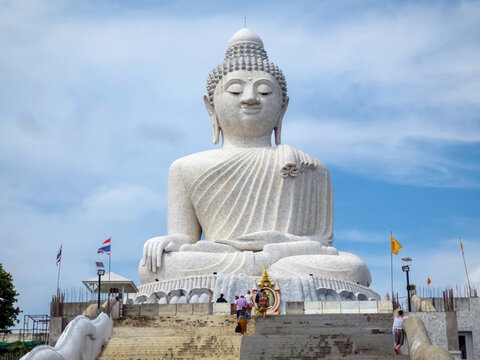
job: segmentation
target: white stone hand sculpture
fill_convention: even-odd
[[[162,260],[164,252],[169,252],[178,251],[182,245],[189,244],[192,242],[190,237],[184,234],[168,234],[170,235],[155,237],[150,239],[146,241],[143,250],[143,254],[142,263],[145,267],[146,264],[148,270],[154,272],[158,269],[162,267]]]

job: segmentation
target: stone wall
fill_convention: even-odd
[[[187,303],[188,304],[129,304],[123,305],[122,314],[125,316],[168,316],[207,315],[228,315],[232,314],[232,305],[228,303],[195,303],[191,304]]]
[[[68,302],[64,303],[63,304],[63,308],[62,315],[65,316],[72,316],[74,317],[82,314],[89,305],[93,303],[94,302],[72,302],[66,303]]]
[[[287,315],[310,314],[351,314],[374,313],[392,313],[393,311],[392,305],[390,301],[380,301],[373,300],[369,301],[327,301],[305,302],[287,302],[285,311]]]
[[[474,359],[480,359],[480,298],[469,298],[468,305],[465,300],[461,305],[457,307],[457,324],[459,332],[472,332]]]
[[[51,346],[55,346],[58,339],[64,330],[67,326],[76,316],[60,316],[58,317],[51,317],[50,320],[49,341],[49,345]]]
[[[70,321],[71,321],[77,316],[82,314],[92,302],[66,302],[62,304],[62,316],[51,316],[50,320],[49,341],[49,346],[55,346],[56,343],[59,337]]]
[[[311,302],[286,302],[286,315],[321,314],[351,314],[374,313],[393,313],[392,304],[388,301],[347,301],[343,302],[339,301]],[[127,304],[123,305],[122,314],[126,316],[171,316],[175,315],[179,316],[186,315],[229,315],[233,313],[232,304],[226,303],[188,303],[186,304]]]
[[[458,350],[458,333],[455,316],[455,312],[417,312],[408,314],[419,317],[424,324],[432,343],[444,347],[449,350]]]
[[[461,298],[455,300],[455,312],[415,312],[410,314],[420,318],[424,323],[430,338],[433,344],[442,346],[446,348],[450,351],[458,350],[458,332],[471,332],[473,343],[473,359],[480,359],[480,298]]]

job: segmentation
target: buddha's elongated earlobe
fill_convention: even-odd
[[[289,100],[288,95],[285,99],[285,101],[282,107],[282,109],[278,119],[276,127],[274,129],[275,139],[275,143],[276,145],[280,145],[281,143],[281,135],[282,123],[284,115],[288,106]]]
[[[212,127],[213,143],[215,145],[219,143],[219,137],[220,129],[218,123],[218,121],[216,115],[212,115],[211,118]]]
[[[274,129],[275,139],[275,143],[276,145],[280,145],[281,143],[281,124],[282,122],[281,118],[277,124],[277,125]]]
[[[208,113],[209,113],[211,121],[212,126],[213,144],[218,144],[219,142],[219,137],[220,129],[218,121],[213,104],[211,103],[209,99],[208,94],[204,94],[204,102]]]

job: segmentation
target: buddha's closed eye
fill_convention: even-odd
[[[262,95],[268,95],[272,93],[273,91],[273,89],[269,86],[265,84],[260,84],[257,89],[257,92]]]
[[[237,95],[241,94],[243,91],[243,87],[241,84],[237,83],[232,83],[226,90],[226,91],[232,94]]]

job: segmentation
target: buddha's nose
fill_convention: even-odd
[[[249,105],[253,104],[257,104],[261,102],[260,101],[257,91],[252,87],[248,87],[246,88],[245,88],[242,94],[241,102],[245,104],[249,104]]]

